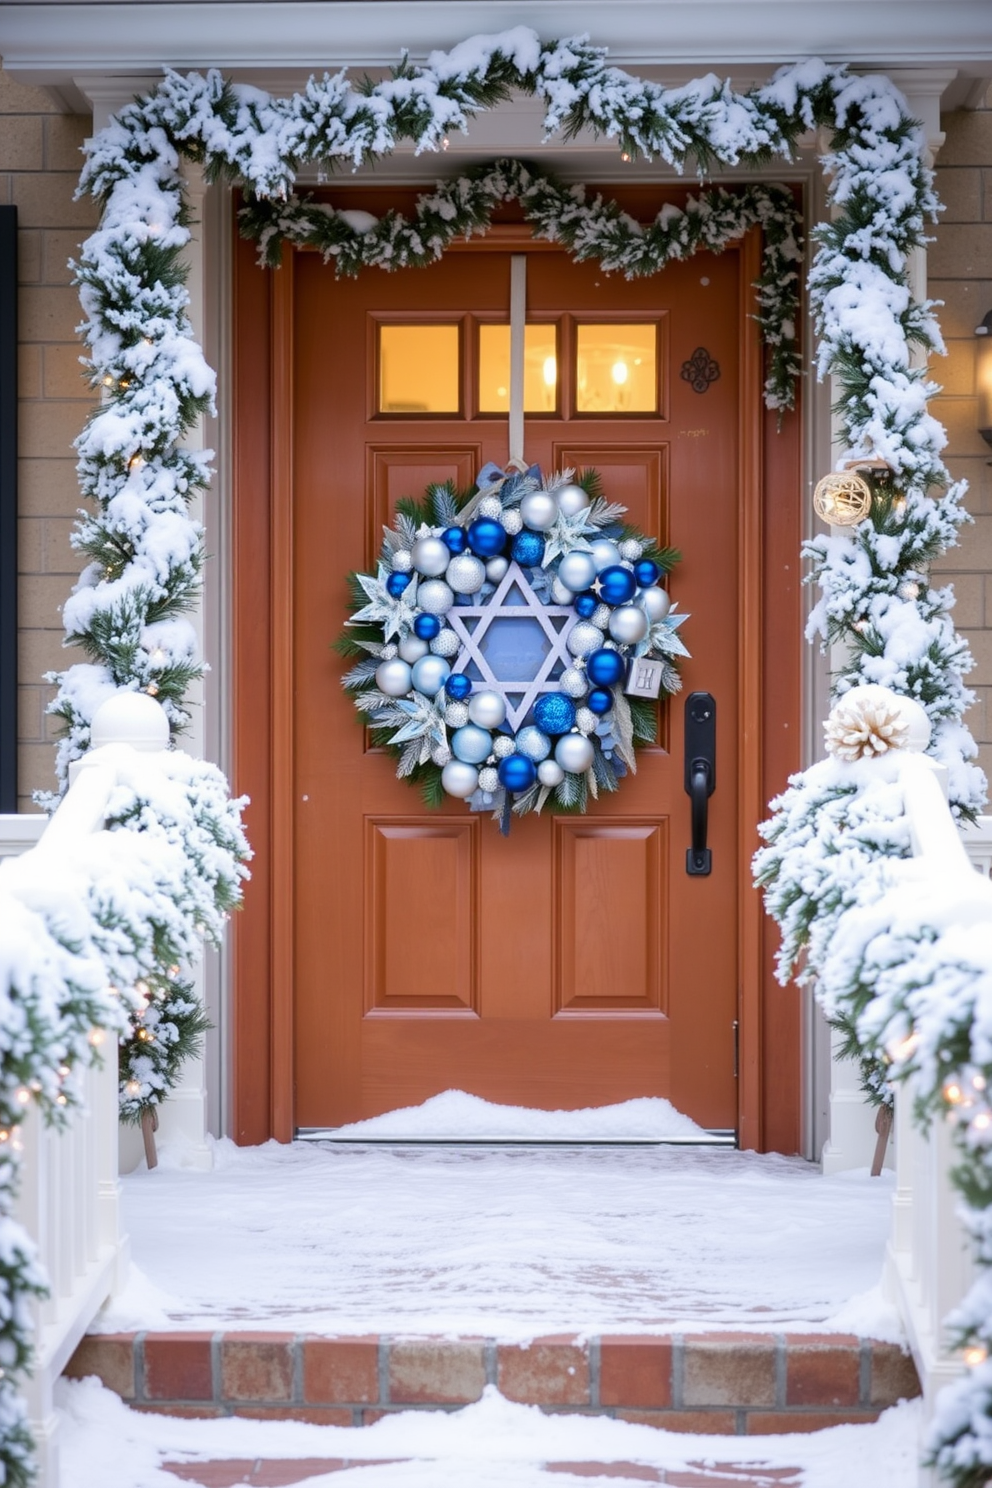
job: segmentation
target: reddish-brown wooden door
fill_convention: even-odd
[[[741,445],[742,304],[740,254],[702,255],[634,284],[548,249],[528,254],[528,317],[558,325],[560,404],[555,414],[526,419],[526,456],[546,470],[593,465],[639,527],[683,551],[670,589],[690,618],[682,632],[693,658],[684,665],[685,693],[660,709],[660,743],[641,752],[639,772],[582,817],[544,815],[515,821],[509,838],[457,800],[432,813],[395,774],[391,756],[369,747],[340,684],[341,662],[328,647],[347,615],[346,571],[371,568],[397,499],[443,479],[470,486],[484,461],[507,459],[507,420],[476,414],[478,323],[509,318],[510,253],[479,249],[450,253],[436,267],[339,281],[315,254],[297,254],[292,269],[292,436],[293,1038],[297,1127],[330,1127],[460,1088],[492,1100],[547,1108],[592,1106],[660,1094],[709,1129],[736,1127],[735,1024],[738,1014],[738,676],[741,611],[739,512],[746,506]],[[456,416],[377,413],[376,337],[382,323],[459,325],[461,412]],[[601,416],[576,412],[575,342],[579,325],[616,321],[657,325],[659,403],[656,413]],[[689,808],[683,785],[683,701],[694,688],[712,692],[718,704],[718,787],[710,803],[711,876],[688,877]],[[701,346],[720,373],[701,393],[680,371]]]

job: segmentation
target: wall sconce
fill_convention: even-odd
[[[992,310],[990,310],[975,331],[977,340],[976,357],[977,424],[979,432],[988,445],[992,446]]]

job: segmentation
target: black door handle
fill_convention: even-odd
[[[685,713],[685,790],[690,795],[692,843],[686,854],[686,873],[691,876],[707,876],[711,873],[712,855],[707,845],[708,815],[708,801],[716,786],[715,733],[716,710],[714,697],[704,692],[694,692],[687,699]]]

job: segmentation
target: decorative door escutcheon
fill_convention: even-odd
[[[706,393],[710,385],[720,378],[720,366],[705,347],[698,347],[689,359],[682,364],[680,374],[681,378],[689,383],[697,395]]]

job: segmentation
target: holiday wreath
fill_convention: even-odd
[[[513,813],[539,812],[551,796],[557,809],[581,813],[600,790],[614,791],[627,771],[636,772],[635,744],[655,739],[654,699],[681,687],[675,659],[688,654],[677,633],[686,616],[675,613],[661,580],[680,556],[622,522],[626,509],[603,498],[598,473],[565,470],[542,481],[538,468],[508,474],[491,465],[482,470],[475,492],[460,500],[450,484],[429,486],[425,499],[399,502],[396,527],[386,528],[376,574],[353,575],[357,607],[338,649],[359,659],[343,680],[362,719],[398,757],[397,774],[421,785],[427,804],[438,806],[446,795],[467,800],[472,809],[491,809],[505,833]]]

